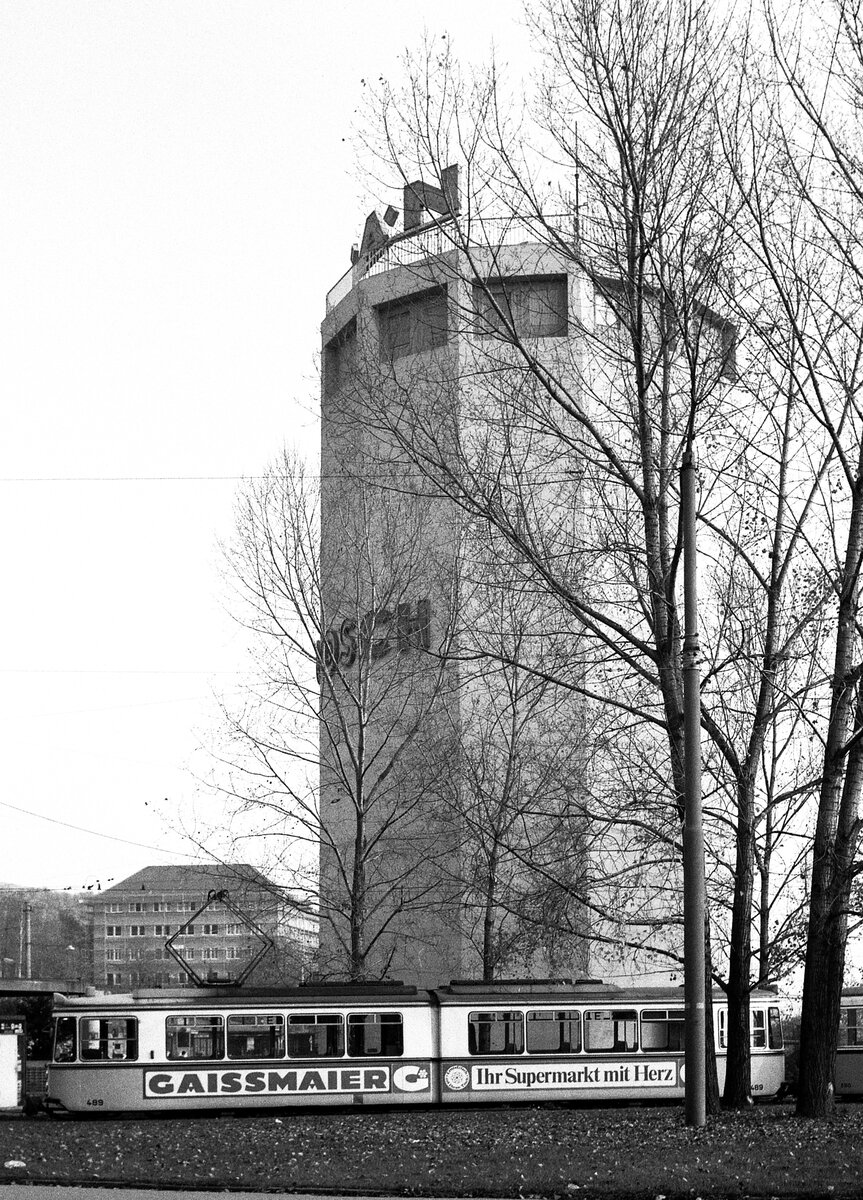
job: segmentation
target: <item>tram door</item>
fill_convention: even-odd
[[[10,1018],[1,1018],[0,1023],[0,1109],[9,1109],[21,1106],[24,1069],[25,1024],[23,1019]]]

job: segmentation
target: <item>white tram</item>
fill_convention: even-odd
[[[52,1112],[145,1112],[313,1105],[574,1101],[669,1100],[683,1097],[684,1014],[682,989],[617,989],[593,982],[515,980],[492,983],[457,982],[427,992],[399,984],[307,986],[279,991],[226,989],[141,991],[132,995],[55,998],[53,1060],[49,1068],[47,1106]],[[752,1086],[756,1097],[774,1096],[784,1081],[784,1056],[778,1004],[774,992],[755,992],[752,997]],[[726,1010],[719,996],[714,999],[720,1086],[724,1075]]]
[[[863,987],[853,987],[843,990],[841,1004],[835,1069],[834,1074],[836,1096],[863,1097]]]

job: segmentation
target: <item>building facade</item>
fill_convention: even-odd
[[[290,904],[269,880],[247,864],[220,869],[194,866],[150,866],[89,899],[93,983],[100,988],[123,990],[140,987],[183,986],[192,980],[165,945],[214,892],[226,891],[231,904],[251,919],[274,943],[274,949],[256,969],[251,983],[294,982],[303,976],[316,950],[317,936],[315,919]],[[234,977],[258,951],[262,943],[226,904],[215,900],[173,945],[200,977]]]

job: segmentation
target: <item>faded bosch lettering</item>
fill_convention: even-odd
[[[316,644],[316,670],[318,683],[338,669],[349,670],[364,653],[373,661],[384,657],[394,650],[404,652],[414,649],[430,649],[431,606],[429,599],[420,599],[413,608],[410,603],[398,603],[394,610],[382,608],[366,613],[359,622],[350,618],[343,620],[339,626],[328,630]]]

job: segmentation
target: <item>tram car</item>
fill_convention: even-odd
[[[843,990],[841,1004],[834,1081],[835,1095],[845,1097],[863,1097],[863,987],[853,987]]]
[[[90,997],[55,997],[53,1058],[49,1068],[47,1109],[56,1113],[119,1113],[297,1106],[473,1104],[484,1102],[661,1101],[684,1097],[684,1008],[681,988],[618,989],[593,981],[514,981],[490,983],[458,982],[427,991],[401,984],[304,986],[277,992],[211,988],[199,992],[162,990]],[[751,1007],[753,1093],[759,1098],[775,1096],[785,1079],[782,1034],[776,994],[753,992]],[[724,1077],[727,1011],[718,995],[714,997],[719,1082]]]

